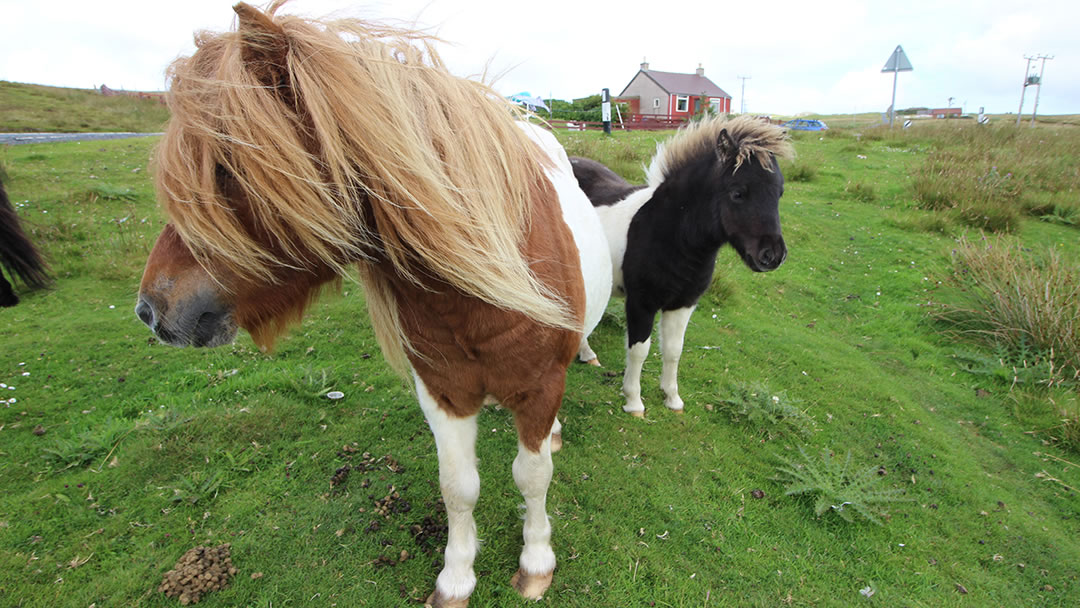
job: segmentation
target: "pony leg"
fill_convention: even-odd
[[[663,364],[661,379],[661,387],[665,395],[665,405],[673,411],[682,412],[684,404],[678,393],[678,383],[677,379],[678,367],[684,343],[685,332],[691,315],[696,306],[691,306],[674,310],[663,311],[661,315],[660,328],[660,346]]]
[[[641,398],[640,380],[643,365],[648,355],[651,344],[651,333],[656,311],[643,311],[638,307],[634,307],[628,297],[627,308],[627,340],[626,361],[622,389],[626,402],[622,410],[636,417],[644,417],[645,408]]]
[[[561,450],[563,441],[561,434],[562,425],[558,418],[556,417],[552,426],[550,437],[551,441],[551,452],[554,453]]]
[[[578,359],[581,361],[591,365],[599,367],[601,366],[598,360],[597,356],[588,343],[587,337],[583,336],[581,342],[578,353]]]
[[[0,272],[0,307],[8,307],[15,306],[19,301],[19,299],[15,293],[11,285]]]
[[[643,418],[645,409],[641,396],[640,381],[643,364],[647,357],[651,346],[651,338],[647,338],[643,341],[627,346],[625,368],[622,389],[626,402],[622,409],[633,416]]]
[[[434,436],[438,453],[440,485],[448,520],[448,535],[443,569],[438,576],[435,589],[424,605],[433,608],[465,608],[476,583],[476,577],[472,566],[478,547],[477,531],[472,512],[478,499],[480,486],[475,449],[477,433],[477,416],[461,418],[451,416],[441,409],[420,378],[414,373],[419,402]]]
[[[544,439],[538,451],[529,450],[519,439],[519,450],[512,466],[513,477],[525,500],[526,510],[523,531],[524,545],[519,560],[519,571],[511,578],[511,584],[526,599],[539,600],[551,584],[556,561],[554,552],[550,544],[551,526],[546,511],[546,496],[553,472],[550,439]]]

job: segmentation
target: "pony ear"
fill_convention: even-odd
[[[726,128],[720,131],[717,141],[717,155],[722,161],[731,158],[737,153],[738,149],[737,145]]]
[[[238,16],[238,32],[242,38],[241,56],[245,64],[266,84],[276,84],[281,81],[280,73],[286,59],[287,47],[284,30],[274,22],[271,16],[244,2],[239,2],[232,8]]]

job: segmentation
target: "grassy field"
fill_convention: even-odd
[[[159,132],[168,118],[168,109],[154,100],[125,97],[106,97],[93,90],[66,88],[0,81],[0,132]]]
[[[549,500],[559,567],[543,606],[1074,606],[1080,587],[1080,441],[1075,436],[1079,392],[1066,370],[1077,362],[1030,345],[1026,354],[980,339],[940,317],[945,305],[963,307],[965,273],[952,250],[1011,242],[1033,257],[1056,249],[1065,268],[1077,268],[1079,228],[1021,210],[1010,227],[983,235],[954,204],[931,210],[920,202],[916,182],[942,159],[973,165],[942,186],[987,174],[977,148],[1005,152],[992,134],[920,129],[903,132],[837,130],[794,136],[799,158],[784,167],[789,181],[780,209],[790,258],[772,274],[751,274],[730,250],[721,251],[715,280],[690,322],[680,376],[686,414],[670,414],[662,405],[656,348],[644,367],[645,420],[632,419],[619,410],[624,332],[620,302],[615,300],[591,342],[606,368],[572,367],[562,413],[566,446],[557,456]],[[246,336],[219,350],[177,350],[158,344],[131,312],[142,264],[162,223],[145,167],[151,140],[26,146],[2,149],[11,197],[52,263],[57,286],[0,315],[0,429],[0,604],[7,606],[174,606],[157,588],[164,574],[189,547],[229,543],[239,573],[229,588],[204,597],[207,606],[412,606],[431,590],[445,540],[433,441],[409,391],[382,362],[355,284],[325,298],[272,356],[260,353]],[[478,584],[471,607],[523,606],[508,584],[520,549],[520,497],[509,474],[516,443],[508,412],[492,408],[481,414]],[[1029,158],[1009,169],[1025,186],[1014,200],[1076,201],[1077,132],[1064,127],[1035,129],[1051,168]],[[601,158],[635,181],[659,134],[561,134],[570,152]],[[792,478],[813,476],[802,494],[787,496]],[[875,525],[856,510],[860,504],[883,525]]]

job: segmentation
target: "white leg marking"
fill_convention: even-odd
[[[590,346],[586,337],[583,336],[581,342],[578,353],[578,359],[583,362],[590,363],[588,364],[599,366],[599,364],[597,356]]]
[[[678,411],[683,410],[684,404],[678,393],[678,383],[677,379],[678,367],[684,343],[685,331],[695,306],[662,312],[660,326],[660,347],[662,355],[663,365],[661,379],[661,387],[665,394],[665,405],[670,409]]]
[[[475,586],[476,580],[472,565],[478,548],[477,532],[472,512],[478,500],[480,486],[475,449],[477,430],[477,417],[454,418],[441,409],[420,378],[414,373],[418,399],[435,439],[438,453],[440,484],[448,520],[448,538],[445,553],[445,564],[436,581],[436,589],[446,599],[468,598]]]
[[[555,555],[550,544],[551,526],[546,513],[546,496],[551,479],[553,469],[549,440],[545,439],[542,443],[539,452],[532,452],[519,442],[518,454],[512,465],[513,477],[525,500],[526,510],[523,531],[524,545],[519,561],[521,571],[528,574],[547,574],[553,571],[556,563]]]
[[[626,399],[626,403],[623,407],[623,411],[642,417],[645,409],[641,397],[640,380],[643,365],[651,345],[651,337],[644,341],[628,346],[623,383],[623,393]]]

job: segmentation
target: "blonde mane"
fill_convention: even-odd
[[[754,117],[744,115],[731,119],[716,117],[694,122],[683,128],[669,140],[660,143],[647,171],[649,186],[657,186],[677,167],[702,154],[716,152],[719,162],[724,163],[733,157],[735,170],[752,157],[757,159],[760,165],[768,171],[772,171],[771,157],[790,158],[794,156],[794,151],[785,129]],[[718,145],[721,134],[725,129],[737,148],[733,151],[724,149]]]
[[[264,13],[240,3],[238,31],[197,34],[195,55],[177,60],[169,69],[171,120],[156,153],[156,184],[161,202],[184,242],[211,275],[222,269],[249,281],[275,281],[275,269],[327,266],[344,276],[358,264],[376,331],[388,360],[400,371],[405,369],[407,344],[399,322],[391,282],[398,278],[429,286],[432,278],[503,309],[518,311],[544,324],[579,329],[560,298],[537,280],[521,250],[534,200],[548,188],[536,147],[516,125],[514,109],[484,84],[452,76],[432,47],[434,40],[423,33],[359,20],[313,20],[274,13],[285,1],[277,1]],[[223,193],[223,172],[236,186]]]

